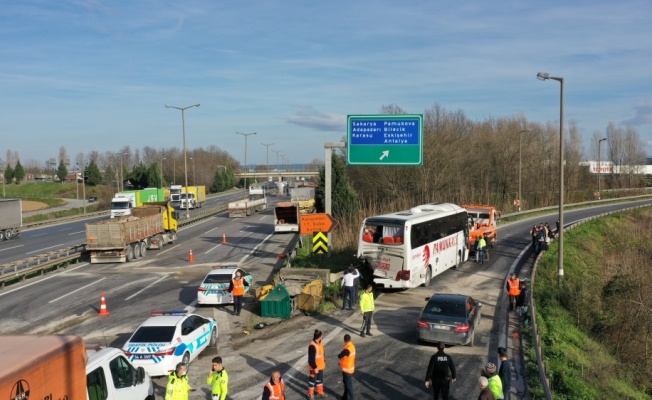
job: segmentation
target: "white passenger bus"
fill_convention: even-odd
[[[428,286],[432,278],[448,269],[459,265],[468,259],[468,217],[465,209],[451,203],[432,203],[415,207],[409,210],[366,218],[360,232],[357,256],[369,263],[373,270],[375,284],[382,288],[412,288],[421,285]]]

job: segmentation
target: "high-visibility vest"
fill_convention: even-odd
[[[354,372],[355,359],[356,355],[355,347],[352,342],[348,342],[344,345],[343,350],[348,349],[350,355],[340,358],[340,365],[342,372],[350,374]]]
[[[187,400],[190,387],[187,375],[181,376],[183,377],[178,377],[174,371],[168,376],[168,383],[166,387],[166,391],[165,400]]]
[[[515,278],[513,281],[511,278],[507,280],[509,285],[509,290],[508,294],[512,296],[518,296],[520,293],[520,282],[518,278]]]
[[[244,279],[242,278],[238,280],[232,279],[233,286],[233,290],[232,295],[235,296],[243,296],[244,294]]]
[[[273,386],[271,381],[266,384],[266,386],[268,389],[270,393],[269,399],[271,400],[273,399],[284,400],[285,398],[283,392],[284,394],[284,385],[282,380],[279,380],[278,384],[274,384]]]
[[[311,341],[310,345],[308,346],[314,346],[316,351],[315,352],[315,362],[319,371],[324,370],[325,368],[324,348],[323,343],[316,343],[315,341]]]

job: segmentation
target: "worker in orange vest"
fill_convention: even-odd
[[[276,370],[272,372],[270,381],[266,384],[264,388],[262,400],[285,400],[285,387],[280,372]]]
[[[228,291],[232,293],[233,303],[234,308],[233,313],[234,315],[239,316],[242,308],[243,299],[245,290],[245,283],[240,271],[236,271],[235,276],[231,281]]]
[[[325,368],[324,345],[322,343],[322,332],[316,329],[314,332],[313,339],[309,344],[308,353],[309,385],[308,383],[308,400],[314,400],[315,388],[319,397],[325,397],[323,385],[323,371]]]
[[[510,278],[506,281],[506,290],[508,291],[510,306],[510,310],[513,311],[516,309],[516,302],[518,297],[520,293],[520,282],[515,273],[512,273]]]
[[[355,368],[355,362],[356,352],[355,347],[351,340],[351,336],[348,334],[344,334],[344,346],[342,352],[337,356],[340,360],[340,367],[342,372],[344,387],[344,392],[340,399],[345,400],[353,400],[355,399],[353,387],[353,381],[352,379]]]

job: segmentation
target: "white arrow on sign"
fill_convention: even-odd
[[[383,160],[384,158],[389,156],[389,150],[385,150],[384,152],[383,150],[381,157],[380,156],[379,160]]]

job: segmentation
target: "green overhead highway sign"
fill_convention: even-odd
[[[423,114],[410,114],[406,115],[347,115],[347,165],[388,165],[419,166],[423,165]]]

